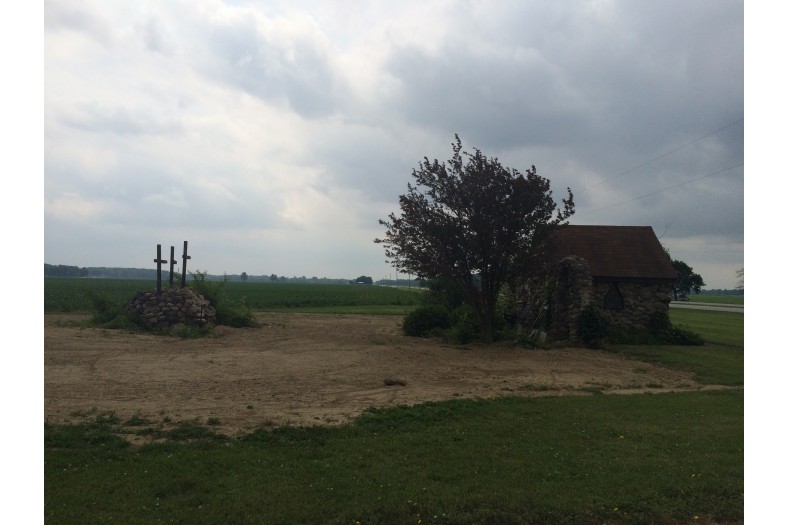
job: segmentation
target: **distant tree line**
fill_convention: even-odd
[[[155,269],[127,268],[97,267],[87,267],[89,272],[88,277],[93,278],[129,279],[148,280],[156,280],[157,273]],[[169,280],[169,271],[162,270],[162,280]],[[176,273],[176,277],[181,274]]]
[[[145,280],[156,280],[156,269],[102,267],[83,267],[45,264],[45,277],[76,277]],[[348,284],[348,278],[336,278],[296,276],[288,277],[275,274],[256,276],[244,272],[240,274],[222,275],[206,274],[208,280],[223,280],[243,282],[266,282],[312,284]],[[162,281],[169,281],[169,271],[162,269]],[[176,271],[175,278],[179,279],[181,274]],[[187,275],[187,280],[192,280],[191,275]]]
[[[721,295],[740,296],[744,295],[744,288],[740,289],[707,289],[701,290],[700,295]]]
[[[411,279],[384,279],[378,280],[375,284],[385,286],[414,287],[417,288],[423,288],[427,286],[427,281],[422,279],[413,278]]]
[[[60,277],[87,277],[89,273],[88,268],[81,268],[76,266],[62,265],[52,265],[44,263],[45,276]]]

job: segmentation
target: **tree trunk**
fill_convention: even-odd
[[[484,342],[491,342],[495,340],[495,328],[496,314],[497,292],[489,287],[483,280],[479,289],[471,282],[465,282],[459,283],[466,297],[466,301],[472,308],[477,318],[479,325],[482,338]]]

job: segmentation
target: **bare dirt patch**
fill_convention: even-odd
[[[505,395],[558,395],[597,392],[610,393],[657,392],[700,389],[689,374],[624,358],[606,351],[571,348],[543,350],[524,349],[511,344],[454,346],[435,340],[404,337],[400,330],[401,317],[383,316],[260,313],[261,328],[236,329],[217,326],[212,336],[191,340],[77,326],[87,317],[75,315],[45,315],[45,418],[50,423],[76,422],[82,413],[112,411],[123,420],[136,416],[152,420],[220,420],[218,430],[231,435],[263,426],[333,424],[349,421],[369,407],[387,407],[458,398],[487,398]],[[405,384],[386,385],[385,379],[402,380]]]

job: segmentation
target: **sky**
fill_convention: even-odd
[[[189,268],[212,273],[347,278],[368,275],[377,280],[396,276],[376,239],[386,232],[378,221],[399,210],[398,200],[423,158],[448,161],[456,133],[467,150],[476,149],[523,173],[532,165],[549,180],[557,203],[571,187],[577,208],[569,223],[650,226],[673,257],[684,261],[703,277],[708,288],[734,288],[744,259],[744,11],[743,0],[410,1],[239,1],[197,0],[132,1],[48,0],[44,1],[44,262],[83,266],[155,268],[156,244],[181,252],[184,240],[189,242]]]

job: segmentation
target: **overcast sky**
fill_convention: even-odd
[[[44,257],[49,264],[153,268],[156,244],[179,251],[186,239],[192,258],[188,266],[213,273],[320,277],[395,276],[375,238],[385,233],[377,221],[395,210],[414,169],[422,158],[448,160],[455,132],[468,149],[475,148],[522,172],[532,165],[551,182],[556,201],[574,190],[577,210],[571,224],[650,225],[671,254],[700,272],[709,288],[733,288],[744,259],[744,10],[742,0],[500,1],[156,1],[46,0],[45,5],[44,136]]]

